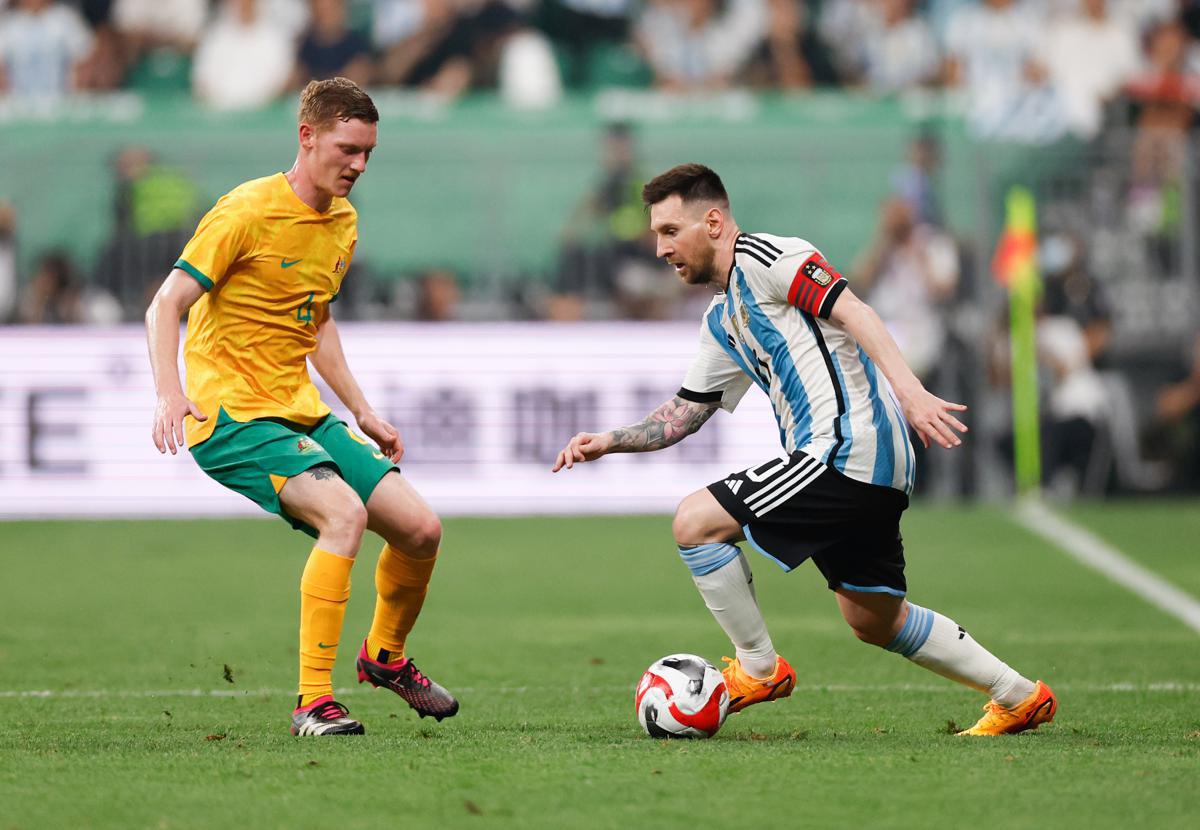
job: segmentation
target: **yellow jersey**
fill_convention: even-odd
[[[188,446],[195,446],[212,435],[220,407],[236,422],[274,416],[307,425],[313,425],[329,412],[308,374],[307,356],[315,350],[317,327],[329,312],[328,305],[336,299],[356,244],[356,211],[346,199],[336,197],[327,211],[318,212],[299,199],[282,173],[244,183],[221,198],[205,216],[175,265],[196,279],[207,291],[189,310],[184,351],[187,395],[207,417],[207,421],[184,419]]]

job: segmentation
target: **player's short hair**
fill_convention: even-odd
[[[298,119],[299,123],[307,123],[318,131],[326,128],[336,120],[347,121],[354,119],[373,124],[379,121],[378,112],[370,96],[354,82],[341,76],[330,79],[310,81],[301,92]]]
[[[642,198],[645,206],[649,207],[662,201],[672,195],[679,195],[684,203],[701,201],[718,203],[725,207],[729,206],[728,196],[720,177],[709,167],[696,163],[689,163],[676,166],[652,179],[643,187]]]

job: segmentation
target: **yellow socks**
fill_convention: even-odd
[[[405,640],[412,629],[423,605],[436,556],[424,559],[413,558],[385,543],[376,571],[377,602],[372,626],[367,639],[368,654],[371,659],[386,663],[403,660]]]
[[[301,581],[300,661],[299,706],[307,706],[323,696],[332,695],[332,672],[350,591],[350,577],[354,560],[315,547],[308,560]],[[370,658],[389,663],[403,659],[405,642],[421,610],[436,558],[415,559],[385,544],[376,571],[377,605],[367,645]]]
[[[350,575],[354,560],[314,547],[305,567],[301,581],[300,660],[299,706],[306,706],[323,696],[332,694],[331,672],[335,659],[347,603],[350,593]]]

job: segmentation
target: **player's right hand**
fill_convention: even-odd
[[[177,448],[185,447],[183,422],[185,417],[189,414],[198,421],[207,421],[207,416],[202,413],[196,405],[184,396],[180,395],[160,396],[157,401],[152,430],[152,438],[156,447],[161,454],[169,450],[173,455],[177,453]]]
[[[967,411],[966,405],[946,401],[932,394],[920,386],[914,394],[900,396],[900,402],[906,418],[925,448],[929,448],[933,442],[947,449],[960,446],[963,442],[957,433],[968,433],[968,428],[952,413]]]
[[[607,453],[611,446],[612,441],[610,433],[597,434],[593,433],[579,433],[573,437],[567,445],[558,455],[552,470],[554,474],[564,467],[569,468],[573,467],[576,462],[580,463],[597,459]]]

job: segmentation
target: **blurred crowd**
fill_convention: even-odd
[[[451,97],[476,89],[497,89],[516,105],[552,105],[564,90],[628,85],[686,92],[741,87],[784,91],[823,87],[850,88],[881,96],[921,89],[962,89],[971,122],[980,134],[1030,140],[1097,133],[1107,104],[1121,89],[1192,105],[1200,92],[1199,5],[1195,0],[0,0],[0,92],[23,101],[44,101],[82,90],[187,90],[213,108],[254,108],[274,101],[310,79],[342,75],[365,84],[423,90]]]
[[[1183,205],[1196,203],[1195,153],[1187,150],[1200,110],[1200,0],[0,0],[0,101],[35,106],[80,92],[118,89],[192,95],[205,106],[233,110],[260,107],[291,95],[309,79],[343,75],[368,85],[421,91],[448,98],[489,89],[517,107],[551,106],[565,92],[621,85],[689,94],[734,88],[786,92],[828,87],[877,96],[956,89],[970,133],[991,140],[1037,144],[1069,137],[1101,150],[1065,193],[1048,199],[1037,260],[1045,281],[1037,323],[1045,485],[1062,494],[1200,488],[1200,338],[1164,334],[1159,316],[1176,306],[1167,283],[1196,282],[1180,252],[1199,236]],[[1007,310],[986,302],[986,252],[952,233],[939,200],[942,146],[933,132],[916,134],[878,204],[875,230],[841,266],[857,292],[879,311],[915,371],[937,394],[973,403],[980,447],[953,469],[938,454],[920,455],[923,485],[948,492],[970,491],[971,465],[1011,466]],[[646,176],[633,126],[615,122],[604,129],[595,177],[563,221],[551,272],[495,280],[436,267],[404,274],[375,274],[369,262],[356,262],[340,313],[358,319],[695,320],[711,296],[669,278],[655,258],[639,195]],[[110,236],[86,271],[62,250],[38,251],[27,274],[18,272],[19,210],[0,196],[0,323],[111,323],[136,320],[212,198],[181,169],[133,144],[113,154]],[[1114,308],[1130,319],[1141,302],[1148,311],[1128,331],[1157,332],[1153,354],[1114,348]],[[1129,141],[1115,152],[1106,145],[1118,133]]]
[[[1042,444],[1046,485],[1062,495],[1200,487],[1200,341],[1181,358],[1132,384],[1112,353],[1112,280],[1095,271],[1096,260],[1082,223],[1047,219],[1036,255],[1044,282],[1036,322],[1042,393]],[[971,240],[958,237],[947,225],[940,199],[941,146],[935,133],[918,133],[889,178],[887,192],[879,203],[875,230],[842,268],[856,292],[879,312],[916,374],[938,395],[971,402],[978,427],[973,459],[997,470],[1010,469],[1013,444],[1008,410],[1009,356],[1007,308],[990,305],[996,316],[988,321],[980,286],[993,276],[978,273]],[[566,218],[557,241],[557,263],[549,277],[513,280],[491,288],[446,268],[429,268],[381,280],[368,263],[356,263],[338,308],[343,319],[401,319],[431,322],[490,319],[603,320],[697,320],[712,297],[708,286],[684,286],[656,261],[654,237],[647,230],[639,191],[646,177],[633,127],[615,122],[602,135],[598,174]],[[18,282],[15,244],[18,215],[12,206],[0,200],[0,320],[36,324],[106,324],[138,320],[207,203],[191,179],[144,148],[129,145],[113,157],[112,235],[89,273],[82,272],[63,250],[49,250],[37,257],[31,274]],[[943,494],[971,492],[970,473],[958,459],[917,449],[921,487]],[[1142,432],[1150,428],[1168,444],[1150,450],[1173,460],[1165,464],[1147,460]]]

